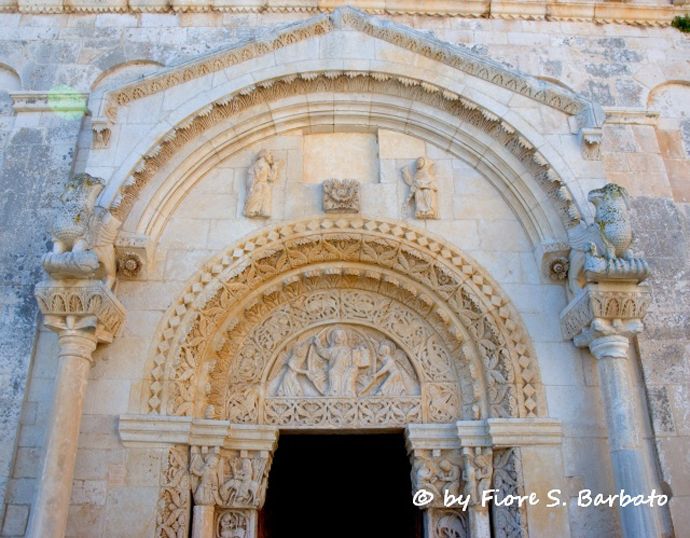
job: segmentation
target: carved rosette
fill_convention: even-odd
[[[360,185],[358,181],[353,179],[328,179],[323,182],[323,208],[326,213],[358,213],[360,210]]]

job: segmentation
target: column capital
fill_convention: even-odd
[[[646,288],[627,283],[590,283],[567,305],[560,315],[561,326],[563,334],[566,339],[573,339],[577,347],[588,347],[592,341],[604,336],[620,335],[628,338],[642,329],[642,321],[650,301],[650,294]]]
[[[52,330],[62,334],[66,331],[79,331],[83,333],[92,332],[98,342],[111,342],[120,329],[124,320],[125,312],[124,308],[104,282],[96,280],[46,280],[36,285],[35,294],[39,307],[45,318],[45,325]]]

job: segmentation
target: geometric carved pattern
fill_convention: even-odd
[[[437,335],[444,335],[439,345],[432,344],[428,356],[437,357],[450,345],[453,359],[446,368],[455,369],[453,379],[438,379],[455,385],[463,396],[454,403],[463,407],[462,416],[478,415],[527,417],[538,416],[545,411],[537,367],[525,332],[515,312],[495,283],[456,249],[430,235],[393,220],[353,218],[315,218],[267,228],[207,264],[168,313],[160,331],[145,396],[146,412],[201,416],[210,410],[195,407],[195,401],[211,401],[210,413],[217,415],[233,397],[253,413],[260,408],[262,367],[250,367],[253,361],[266,361],[252,351],[251,341],[238,345],[251,332],[258,335],[270,311],[278,314],[305,295],[302,286],[329,287],[343,294],[358,286],[396,300],[426,320]],[[414,353],[401,335],[386,333],[413,360],[422,354]],[[244,380],[244,395],[225,394],[230,379]],[[301,312],[330,308],[327,301],[315,301]],[[297,328],[285,326],[291,336],[310,327],[305,321]],[[422,368],[422,377],[435,370],[437,361]],[[363,294],[360,302],[349,299],[338,304],[368,304]],[[484,400],[486,408],[468,410],[480,400]],[[432,390],[448,395],[443,384]],[[349,321],[339,315],[321,319]],[[478,359],[471,360],[469,349],[473,349]],[[229,367],[239,359],[231,377]],[[401,324],[409,329],[419,324]]]

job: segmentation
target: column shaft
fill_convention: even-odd
[[[193,515],[192,538],[214,538],[214,505],[196,505],[193,509]]]
[[[65,329],[60,332],[59,341],[60,346],[57,378],[51,418],[45,442],[44,460],[35,503],[33,507],[30,525],[27,536],[38,538],[63,538],[66,528],[84,397],[93,352],[97,342],[92,330],[76,329]]]
[[[640,437],[639,428],[643,421],[639,413],[628,369],[627,351],[628,347],[628,337],[613,335],[598,338],[592,341],[590,348],[598,361],[601,391],[609,433],[609,448],[614,479],[617,490],[624,490],[627,495],[650,495],[652,487]],[[629,506],[620,508],[621,522],[625,538],[645,538],[658,535],[655,514],[648,506]]]

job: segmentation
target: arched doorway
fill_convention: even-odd
[[[258,536],[266,494],[279,434],[405,433],[407,466],[396,467],[413,488],[433,491],[436,500],[423,507],[423,536],[491,536],[491,527],[526,529],[528,513],[518,507],[495,512],[492,524],[488,507],[476,503],[463,509],[443,506],[444,491],[457,495],[469,491],[478,500],[482,490],[493,485],[505,494],[518,493],[522,487],[521,443],[542,444],[546,427],[549,446],[561,441],[557,426],[540,417],[544,404],[531,346],[516,314],[495,283],[468,258],[438,238],[399,222],[354,217],[310,219],[263,230],[209,263],[166,319],[143,396],[147,416],[190,421],[190,449],[182,446],[169,452],[190,468],[192,494],[181,504],[194,505],[194,536]],[[176,520],[181,529],[190,526],[181,506],[177,515],[162,501],[158,521]],[[539,457],[556,458],[549,472],[561,472],[557,451]],[[170,487],[162,488],[161,501],[173,498]]]

